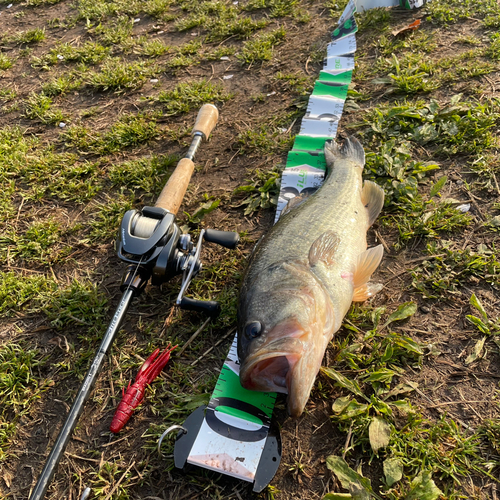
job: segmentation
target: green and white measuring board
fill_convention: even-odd
[[[288,155],[286,165],[282,177],[275,222],[279,219],[281,212],[292,198],[300,194],[309,194],[319,187],[324,180],[326,165],[323,150],[325,142],[335,138],[337,134],[338,125],[342,115],[355,62],[354,55],[356,48],[356,41],[355,34],[358,28],[354,16],[356,9],[356,3],[351,0],[340,19],[337,27],[332,34],[332,42],[327,45],[327,55],[324,61],[324,66],[314,87],[308,103],[307,111],[302,121],[300,131],[296,137],[292,151]]]
[[[241,385],[239,379],[239,362],[237,352],[237,336],[235,336],[217,382],[211,399],[206,409],[205,416],[186,462],[247,481],[254,482],[271,424],[271,419],[277,393],[266,393],[246,390]]]

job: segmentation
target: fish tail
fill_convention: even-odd
[[[365,163],[365,155],[363,147],[359,141],[359,140],[352,136],[348,136],[340,147],[335,141],[327,141],[325,144],[324,151],[328,169],[330,171],[336,161],[343,160],[349,160],[362,168]]]

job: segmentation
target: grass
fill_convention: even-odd
[[[133,200],[123,195],[112,198],[108,197],[105,202],[98,202],[89,208],[89,212],[93,215],[89,223],[90,229],[88,237],[82,242],[105,242],[114,241],[117,236],[117,229],[125,212],[133,208]]]
[[[82,81],[71,72],[69,73],[64,73],[60,76],[49,81],[42,85],[42,91],[43,95],[49,98],[53,98],[58,96],[67,94],[76,90],[81,87]]]
[[[0,53],[0,71],[5,71],[12,67],[13,63],[11,59],[9,57],[2,53]]]
[[[249,64],[253,64],[257,62],[261,62],[270,61],[273,56],[273,49],[278,45],[284,41],[286,34],[286,30],[282,27],[273,31],[263,34],[244,43],[241,53],[238,56],[242,63]]]
[[[8,259],[12,261],[21,260],[30,263],[35,261],[46,264],[54,264],[60,256],[60,251],[55,251],[54,245],[60,241],[62,234],[62,230],[59,224],[52,220],[48,220],[31,224],[27,229],[24,234],[13,232],[0,238],[3,244],[0,254],[1,260],[5,263]]]
[[[106,314],[108,310],[108,300],[96,284],[86,281],[75,280],[66,288],[59,291],[45,307],[44,311],[52,326],[60,331],[69,325],[85,325],[88,331],[99,331],[105,326]]]
[[[483,22],[488,26],[492,25],[493,21],[500,13],[497,4],[492,0],[487,0],[478,5],[472,0],[467,0],[463,2],[459,0],[452,0],[446,4],[437,3],[428,6],[429,14],[427,18],[430,21],[439,25],[445,25],[454,24],[465,20],[473,16],[487,17]]]
[[[47,387],[39,382],[33,372],[37,368],[44,364],[37,350],[27,348],[18,344],[0,346],[0,463],[4,462],[9,457],[8,448],[17,431],[17,426],[22,416],[29,412],[33,404]]]
[[[1,301],[0,312],[0,316],[5,317],[13,316],[16,311],[20,311],[35,312],[40,311],[55,287],[55,283],[44,276],[35,274],[28,276],[20,276],[13,272],[0,272],[0,295]]]
[[[205,103],[220,102],[225,102],[233,97],[229,92],[225,91],[223,86],[219,83],[208,82],[204,80],[182,83],[178,84],[173,90],[160,92],[155,100],[163,104],[166,114],[172,116],[183,113],[186,113],[193,109],[197,109]]]
[[[244,6],[245,10],[268,9],[271,18],[290,16],[300,16],[301,12],[299,8],[299,0],[251,0]]]
[[[463,102],[461,93],[451,98],[448,104],[442,105],[431,99],[429,103],[421,100],[414,102],[405,101],[385,108],[376,109],[367,120],[371,128],[367,132],[367,137],[374,138],[383,134],[390,138],[397,138],[399,142],[407,143],[410,148],[415,144],[427,146],[437,145],[433,155],[437,158],[460,154],[478,155],[494,146],[496,142],[492,132],[500,116],[495,102]]]
[[[164,44],[161,40],[157,39],[146,41],[137,49],[140,54],[150,57],[158,57],[166,53],[170,50],[170,47]]]
[[[97,91],[107,91],[122,92],[126,90],[135,90],[141,88],[145,82],[147,78],[150,78],[159,73],[159,68],[151,63],[143,61],[139,61],[128,63],[119,58],[109,58],[104,61],[98,71],[90,72],[86,84]]]
[[[82,125],[70,127],[63,135],[66,145],[77,149],[78,151],[99,154],[107,154],[116,152],[126,148],[135,147],[148,142],[156,138],[160,135],[160,131],[155,119],[147,115],[123,115],[118,121],[111,126],[109,130],[101,134],[97,133],[93,133],[90,129]]]
[[[109,177],[112,183],[118,186],[125,186],[133,192],[143,191],[150,196],[157,196],[165,184],[167,179],[167,173],[173,170],[178,161],[178,157],[174,155],[168,155],[159,157],[154,155],[149,158],[143,158],[113,165],[109,171]]]
[[[449,493],[467,477],[471,470],[488,476],[495,463],[485,464],[481,438],[485,430],[470,434],[451,418],[444,415],[436,422],[430,421],[408,402],[408,397],[419,385],[414,383],[406,383],[404,373],[407,365],[420,366],[424,347],[409,338],[390,330],[388,335],[379,333],[393,318],[392,324],[412,316],[416,311],[415,304],[407,303],[389,316],[381,327],[385,311],[382,307],[373,309],[354,306],[347,317],[349,326],[355,333],[343,340],[339,346],[335,365],[341,370],[347,368],[353,375],[347,379],[338,370],[323,368],[323,373],[334,380],[348,395],[339,397],[333,402],[332,422],[352,437],[343,451],[347,461],[361,453],[371,462],[380,459],[384,464],[386,484],[382,483],[382,489],[389,498],[407,498],[414,485],[406,478],[415,476],[427,470],[444,488]],[[397,478],[389,483],[386,468],[390,464],[400,471]],[[377,434],[372,432],[374,422],[384,421]],[[320,394],[327,389],[321,384],[317,389]],[[382,436],[385,442],[379,447]],[[338,467],[331,467],[334,472],[338,471]]]
[[[29,30],[25,31],[16,33],[14,36],[6,38],[8,42],[13,42],[17,44],[35,44],[45,40],[45,28],[36,28]]]
[[[50,49],[47,55],[40,58],[33,58],[33,64],[40,67],[51,66],[58,64],[63,64],[75,62],[90,64],[96,64],[100,62],[108,56],[110,49],[96,42],[87,41],[83,45],[75,47],[69,43],[61,43]]]
[[[210,42],[221,41],[229,37],[248,38],[255,31],[264,28],[267,24],[267,20],[262,20],[256,21],[249,17],[242,16],[240,8],[233,5],[227,6],[220,2],[200,2],[196,9],[186,17],[179,19],[176,23],[176,28],[180,31],[189,30],[195,28],[201,28],[207,32],[206,39]]]
[[[239,133],[237,139],[240,154],[244,154],[250,151],[256,151],[267,154],[274,152],[286,151],[292,147],[292,139],[289,134],[285,133],[288,128],[279,126],[276,122],[276,118],[270,120],[266,120],[267,123],[259,124]]]
[[[84,161],[78,162],[76,156],[66,152],[56,153],[53,146],[41,144],[39,140],[33,136],[27,134],[19,127],[5,127],[0,132],[0,161],[1,173],[0,178],[2,182],[11,181],[15,182],[18,192],[26,199],[55,199],[72,201],[79,203],[93,197],[100,188],[100,182],[95,164]]]
[[[282,169],[276,168],[270,171],[264,172],[257,170],[254,173],[254,178],[247,181],[247,183],[236,188],[233,194],[241,197],[241,195],[246,196],[243,200],[239,202],[239,206],[246,205],[244,212],[245,215],[249,215],[261,209],[267,209],[277,206],[278,200]]]
[[[169,13],[169,7],[173,4],[172,0],[144,0],[146,1],[133,0],[129,2],[124,2],[120,0],[106,2],[102,0],[95,1],[87,0],[80,0],[77,7],[78,11],[77,20],[102,21],[109,18],[128,16],[134,16],[142,12],[152,16],[160,20],[170,20]]]
[[[58,125],[61,122],[69,121],[67,115],[65,116],[61,110],[56,110],[52,109],[52,99],[43,93],[39,94],[32,93],[28,98],[26,102],[25,115],[28,118],[32,120],[37,120],[44,124]],[[49,86],[49,92],[51,90]]]
[[[449,243],[445,241],[440,243],[428,243],[426,250],[429,259],[424,261],[411,272],[413,288],[428,298],[452,297],[461,295],[461,287],[468,282],[471,286],[480,279],[497,286],[500,279],[500,265],[493,251],[473,251],[469,249],[462,250],[449,248]]]
[[[399,232],[399,241],[396,245],[396,248],[400,248],[411,239],[422,237],[428,239],[432,238],[436,239],[442,237],[451,232],[458,232],[472,224],[473,221],[469,214],[463,212],[457,208],[458,204],[438,200],[425,201],[419,197],[412,199],[400,200],[400,207],[403,214],[388,219],[385,223],[395,225]]]

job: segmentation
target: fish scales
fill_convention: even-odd
[[[260,243],[255,250],[252,260],[256,264],[248,269],[248,279],[251,280],[253,275],[257,274],[265,267],[279,259],[283,260],[303,257],[309,250],[314,241],[327,230],[333,230],[340,236],[342,245],[358,245],[366,247],[366,229],[368,225],[368,216],[361,200],[361,188],[362,184],[361,173],[355,172],[348,162],[340,162],[328,176],[321,188],[298,207],[285,214]],[[358,224],[362,225],[362,231],[352,232],[353,226]]]
[[[316,193],[302,201],[295,198],[278,222],[257,245],[250,259],[240,292],[238,307],[238,353],[241,362],[240,379],[243,386],[250,389],[288,393],[288,412],[297,418],[303,411],[326,349],[333,335],[340,327],[344,316],[353,300],[364,300],[381,288],[367,282],[383,256],[381,246],[366,251],[366,233],[383,206],[383,190],[375,184],[361,181],[365,155],[361,144],[355,138],[347,138],[341,149],[334,143],[325,145],[325,155],[329,172],[326,180]]]

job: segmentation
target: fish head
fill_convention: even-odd
[[[330,339],[333,328],[333,309],[325,291],[312,275],[308,266],[297,263],[284,263],[277,269],[268,269],[261,273],[255,283],[245,290],[246,298],[240,297],[238,313],[238,353],[240,360],[240,382],[246,389],[268,392],[288,393],[288,412],[294,418],[302,414],[321,364],[325,349]]]

